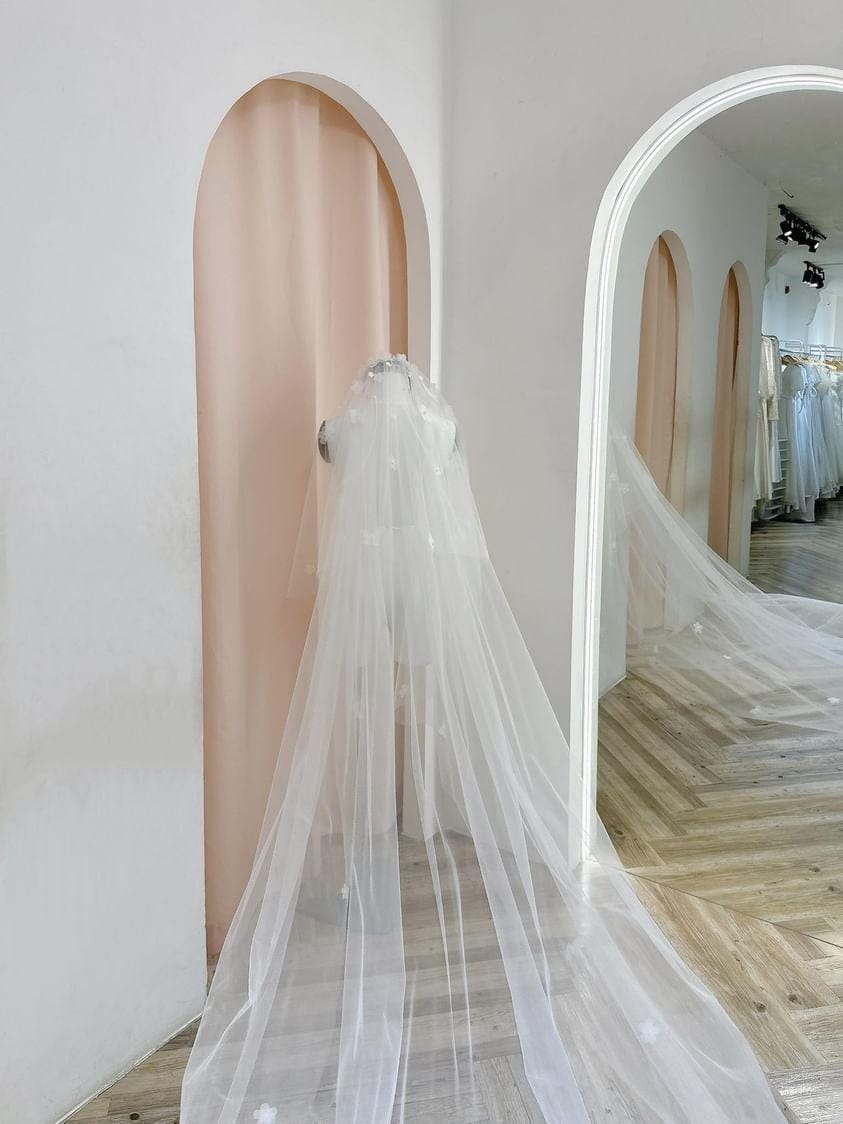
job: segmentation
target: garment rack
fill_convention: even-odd
[[[831,346],[820,344],[806,345],[803,340],[789,339],[791,340],[779,340],[780,352],[795,355],[822,360],[826,358],[834,358],[843,359],[843,347]]]
[[[804,341],[795,339],[779,339],[779,346],[780,352],[787,352],[793,354],[805,354],[805,345]]]

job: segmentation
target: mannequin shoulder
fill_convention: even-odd
[[[324,420],[320,425],[317,438],[319,453],[325,461],[330,463],[334,458],[337,441],[343,422],[342,417],[335,417]]]

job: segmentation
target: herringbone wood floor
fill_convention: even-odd
[[[707,981],[746,1032],[770,1078],[787,1103],[791,1117],[805,1124],[843,1124],[843,748],[833,736],[804,736],[751,723],[728,725],[708,707],[704,691],[689,678],[665,667],[646,680],[631,673],[601,701],[598,798],[600,813],[643,899],[685,957]],[[775,523],[754,530],[749,577],[762,589],[843,602],[843,500],[819,506],[817,524]]]
[[[601,713],[600,808],[643,900],[688,962],[699,972],[746,1034],[787,1107],[788,1118],[800,1124],[843,1124],[843,895],[841,798],[843,778],[834,768],[834,748],[816,744],[809,749],[736,729],[732,740],[701,706],[678,708],[673,683],[651,688],[631,676],[607,696]],[[843,503],[819,526],[776,525],[753,536],[751,577],[764,588],[843,600],[843,580],[834,581],[843,560]],[[177,1121],[181,1078],[195,1029],[180,1034],[70,1119],[79,1124],[173,1124]],[[537,1120],[513,1038],[488,1045],[481,1088],[470,1104],[430,1104],[413,1110],[413,1124],[528,1124]]]

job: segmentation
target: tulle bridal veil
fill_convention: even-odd
[[[611,625],[612,615],[626,619],[627,664],[637,675],[657,679],[665,667],[688,672],[705,695],[708,705],[732,722],[767,723],[802,735],[843,735],[843,605],[796,596],[764,594],[707,546],[661,493],[631,441],[615,433],[610,443],[604,552],[604,621]]]
[[[251,877],[225,943],[184,1081],[181,1124],[386,1124],[393,1121],[533,1120],[572,1124],[610,1120],[643,1124],[770,1124],[782,1118],[751,1050],[711,994],[682,962],[639,902],[601,829],[601,862],[570,862],[569,752],[489,560],[454,419],[445,401],[402,356],[376,360],[353,384],[343,411],[325,427],[322,442],[331,465],[320,550],[302,568],[316,569],[317,598]],[[523,1104],[523,1117],[492,1106],[505,1069]]]

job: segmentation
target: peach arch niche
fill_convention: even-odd
[[[355,371],[373,354],[387,349],[405,352],[425,369],[430,363],[430,264],[426,224],[417,186],[405,156],[380,117],[345,86],[313,75],[287,75],[258,83],[234,102],[209,143],[197,198],[194,249],[202,572],[207,926],[209,949],[217,952],[247,879],[311,609],[310,598],[286,594],[309,482],[319,419],[336,410]]]
[[[747,310],[751,308],[751,290],[748,272],[742,262],[735,262],[727,273],[722,295],[718,335],[714,425],[710,479],[708,536],[709,545],[736,568],[741,569],[744,561],[740,556],[741,524],[746,506],[744,494],[747,482],[746,452],[750,402],[750,370],[751,340],[749,335]]]
[[[683,511],[685,490],[691,403],[691,368],[693,321],[692,283],[688,257],[680,237],[673,230],[664,230],[654,241],[643,280],[637,380],[635,399],[635,443],[663,492],[679,511]]]

